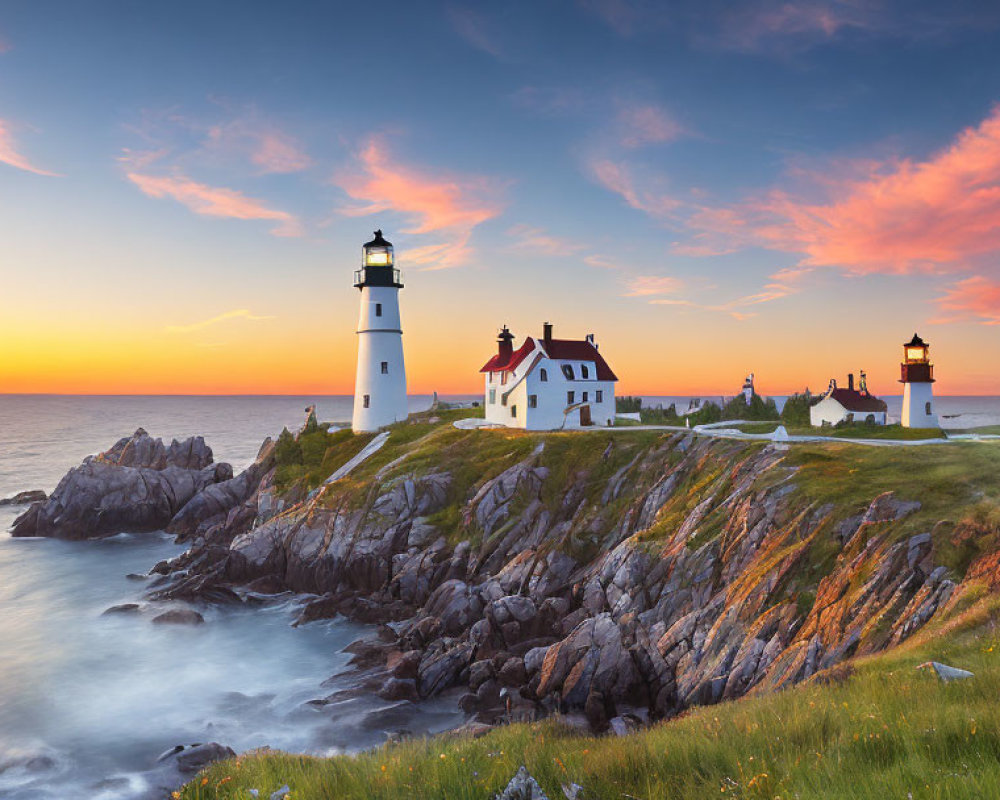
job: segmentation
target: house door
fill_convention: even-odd
[[[581,426],[589,426],[593,424],[591,416],[591,409],[589,405],[584,405],[580,407],[580,422]]]

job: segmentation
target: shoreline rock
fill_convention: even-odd
[[[29,505],[35,503],[47,501],[47,494],[41,490],[28,490],[17,493],[11,497],[0,499],[0,507],[5,506],[12,506]]]

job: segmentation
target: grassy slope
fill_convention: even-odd
[[[443,798],[483,800],[500,789],[523,762],[552,798],[561,797],[560,784],[576,781],[594,798],[815,797],[872,798],[976,798],[1000,796],[1000,641],[994,632],[998,601],[990,596],[950,620],[941,619],[900,649],[856,663],[853,675],[833,682],[816,681],[790,690],[692,710],[687,715],[624,738],[574,736],[553,722],[506,727],[477,740],[448,736],[416,740],[351,757],[318,759],[280,754],[253,755],[212,766],[180,793],[185,800],[248,797],[247,789],[258,788],[263,796],[287,782],[296,800],[327,798]],[[929,658],[970,669],[977,675],[968,681],[942,685],[930,671],[914,668]]]
[[[589,797],[908,797],[1000,797],[1000,643],[993,640],[1000,598],[990,595],[965,608],[977,595],[968,588],[949,618],[939,618],[900,649],[855,663],[856,673],[841,685],[814,683],[783,692],[700,709],[625,739],[575,737],[553,722],[507,727],[478,740],[447,737],[417,740],[359,756],[319,759],[277,754],[249,756],[212,767],[180,794],[185,800],[246,797],[256,787],[264,797],[287,781],[295,798],[486,798],[503,786],[520,763],[526,763],[552,798],[561,796],[558,784],[572,780],[586,786]],[[996,543],[1000,529],[1000,445],[966,444],[905,448],[857,448],[846,443],[793,446],[783,464],[795,470],[796,492],[814,505],[833,504],[841,515],[860,513],[876,493],[894,490],[901,498],[921,500],[923,507],[895,528],[900,536],[934,529],[935,559],[962,574],[972,558]],[[525,457],[544,438],[543,462],[553,471],[551,487],[579,469],[597,470],[596,487],[642,448],[667,437],[660,433],[640,431],[611,434],[529,434],[511,431],[456,431],[449,422],[460,414],[450,411],[438,425],[424,421],[398,426],[386,447],[334,491],[344,495],[371,487],[376,473],[408,454],[388,475],[443,465],[455,475],[453,494],[457,537],[458,507],[480,481]],[[711,485],[727,486],[726,468],[708,464],[679,489],[660,520],[678,517]],[[976,671],[973,681],[945,686],[914,665],[932,658]],[[718,442],[712,459],[731,465],[761,445]],[[958,522],[974,520],[973,534],[955,535]],[[787,469],[766,474],[761,482],[783,480]],[[616,446],[606,463],[600,457],[611,437]],[[832,558],[836,553],[817,552],[811,560]],[[557,492],[545,502],[559,502]]]

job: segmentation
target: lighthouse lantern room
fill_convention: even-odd
[[[354,285],[361,293],[358,329],[358,354],[352,427],[355,432],[373,431],[406,418],[408,414],[405,370],[398,296],[403,285],[395,265],[392,244],[383,238],[382,231],[376,230],[373,239],[363,246],[362,268],[356,271]]]
[[[912,339],[904,345],[904,359],[901,365],[901,377],[900,382],[904,384],[904,390],[901,423],[904,427],[919,428],[938,428],[938,419],[934,409],[932,386],[934,382],[933,366],[929,358],[929,346],[915,333]]]

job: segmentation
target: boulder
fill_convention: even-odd
[[[152,619],[153,624],[201,625],[205,622],[204,617],[199,613],[191,609],[172,609],[157,616]]]

